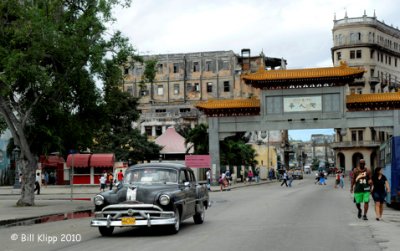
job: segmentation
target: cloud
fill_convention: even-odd
[[[334,14],[337,19],[342,19],[347,11],[348,17],[361,17],[366,10],[368,16],[373,16],[374,9],[379,20],[387,20],[387,24],[400,25],[400,17],[395,10],[396,2],[392,0],[375,1],[371,0],[327,0],[323,1],[315,0],[300,0],[296,1],[286,0],[278,1],[266,0],[250,0],[246,1],[232,0],[174,0],[164,1],[148,0],[146,1],[134,1],[129,9],[116,9],[117,23],[111,28],[120,30],[131,39],[132,44],[143,54],[179,53],[204,51],[231,50],[239,53],[242,48],[250,48],[253,54],[259,54],[262,50],[268,56],[288,59],[288,68],[300,68],[322,66],[332,66],[330,49],[332,45],[332,33]]]

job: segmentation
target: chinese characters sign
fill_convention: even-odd
[[[301,112],[318,111],[322,111],[322,101],[321,96],[305,96],[303,97],[285,97],[284,100],[284,112]]]

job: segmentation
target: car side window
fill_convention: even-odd
[[[190,177],[190,182],[195,182],[196,179],[195,178],[193,171],[189,171]]]
[[[183,184],[188,180],[186,176],[186,172],[183,170],[181,170],[179,176],[179,183],[182,184]]]

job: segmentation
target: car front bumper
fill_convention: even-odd
[[[130,205],[119,204],[105,207],[101,212],[95,212],[95,218],[91,220],[91,227],[124,227],[147,226],[172,225],[176,223],[175,214],[173,211],[163,211],[160,207],[153,205],[149,205],[143,204],[134,206]]]

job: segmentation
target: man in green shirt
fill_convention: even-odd
[[[352,194],[354,190],[354,197],[356,205],[358,211],[357,215],[359,219],[362,216],[361,203],[364,203],[364,209],[363,220],[368,220],[367,215],[369,205],[371,184],[372,184],[371,175],[370,170],[365,167],[365,159],[360,159],[358,167],[354,171],[353,177],[350,190]]]

